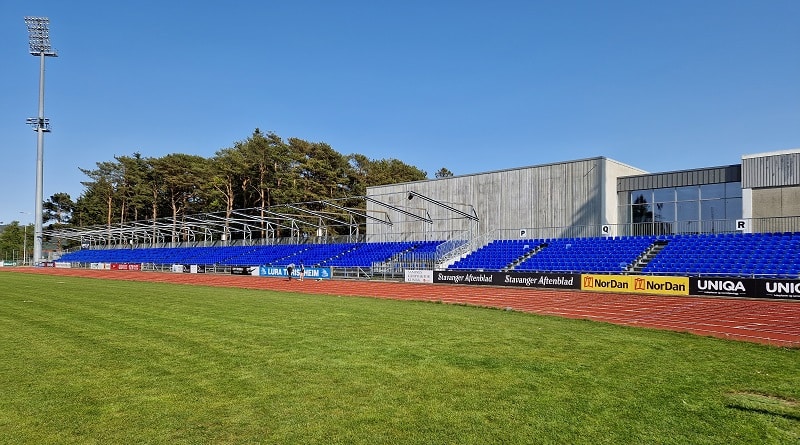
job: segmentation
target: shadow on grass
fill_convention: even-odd
[[[795,400],[778,396],[771,395],[752,392],[736,392],[727,394],[728,401],[726,407],[752,413],[776,416],[795,421],[800,421],[800,403]]]

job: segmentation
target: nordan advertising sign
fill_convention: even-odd
[[[689,279],[685,277],[643,276],[619,275],[595,275],[583,274],[581,277],[581,290],[626,293],[637,293],[665,295],[689,295]]]
[[[634,292],[639,293],[666,295],[689,295],[689,279],[685,277],[644,276],[633,277],[633,288]]]

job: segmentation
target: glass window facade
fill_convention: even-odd
[[[741,182],[724,183],[630,191],[627,202],[621,207],[622,221],[631,226],[631,235],[648,234],[664,234],[715,233],[735,231],[735,221],[742,218],[742,199]]]
[[[699,186],[685,186],[683,187],[677,187],[676,190],[677,197],[677,201],[697,201],[699,198]]]

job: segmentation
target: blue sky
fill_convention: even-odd
[[[654,173],[739,163],[743,154],[800,148],[800,0],[606,1],[423,1],[383,2],[362,0],[189,2],[143,0],[132,2],[42,0],[37,2],[6,1],[0,7],[0,86],[0,145],[3,192],[0,196],[0,221],[32,222],[35,205],[36,135],[24,120],[37,115],[39,62],[29,52],[24,16],[49,16],[52,43],[60,57],[47,59],[45,110],[53,131],[44,137],[44,197],[63,191],[77,199],[83,191],[81,168],[93,169],[97,163],[137,152],[148,158],[183,152],[207,157],[249,136],[256,127],[283,136],[327,143],[342,154],[361,153],[373,159],[396,158],[425,170],[431,178],[443,166],[458,175],[604,156]]]

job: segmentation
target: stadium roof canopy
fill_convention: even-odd
[[[78,241],[84,246],[92,245],[121,246],[132,244],[162,244],[180,242],[211,242],[221,240],[243,240],[250,242],[255,239],[272,240],[279,238],[299,239],[305,235],[358,237],[362,227],[369,223],[393,225],[387,211],[371,210],[369,215],[364,208],[352,208],[353,203],[367,200],[383,208],[404,212],[400,209],[367,196],[356,196],[347,198],[276,205],[265,208],[258,207],[179,216],[82,227],[49,228],[43,233],[50,238]],[[408,216],[425,220],[424,217],[405,212]]]

